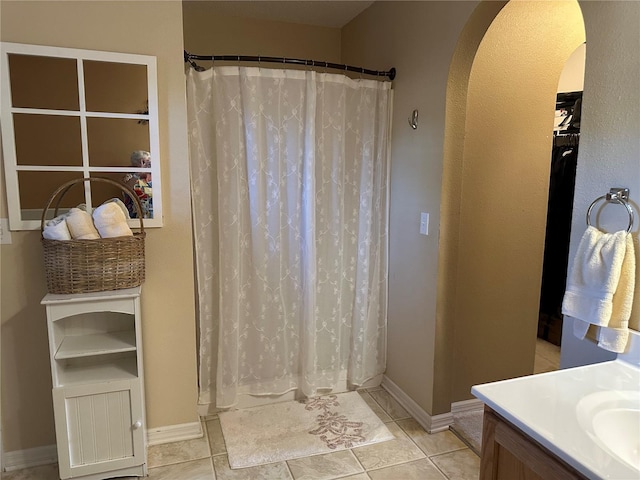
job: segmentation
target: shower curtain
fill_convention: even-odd
[[[391,97],[390,83],[305,71],[226,66],[199,72],[189,69],[187,80],[191,172],[199,313],[199,402],[224,407],[235,406],[240,395],[279,395],[295,389],[310,397],[322,389],[334,389],[342,380],[355,387],[383,374],[386,363],[387,263],[389,146]]]

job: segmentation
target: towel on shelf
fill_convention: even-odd
[[[118,202],[108,201],[96,208],[93,213],[94,224],[102,238],[110,238],[126,236],[134,236],[127,223],[127,218]]]
[[[587,338],[597,342],[599,347],[616,352],[624,351],[628,334],[628,326],[635,284],[635,255],[631,235],[624,230],[610,234],[602,232],[589,225],[581,240],[567,280],[567,285],[561,313],[574,317],[574,334],[579,338]]]
[[[82,240],[100,239],[100,236],[94,225],[90,214],[79,208],[71,208],[68,213],[66,219],[67,225],[73,239]]]
[[[60,215],[49,221],[48,221],[43,230],[42,234],[45,239],[54,240],[71,240],[71,235],[68,228],[66,220],[66,215]]]

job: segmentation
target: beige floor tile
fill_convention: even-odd
[[[395,423],[385,424],[396,437],[392,440],[382,442],[375,444],[351,449],[366,470],[385,467],[423,458],[426,456]]]
[[[393,420],[382,408],[371,396],[370,394],[364,391],[358,391],[362,398],[376,415],[385,423],[393,422]]]
[[[349,449],[344,451],[307,457],[286,461],[295,480],[330,480],[361,472],[364,470]]]
[[[480,458],[469,449],[461,450],[432,457],[431,460],[450,480],[477,480],[479,477],[480,463]]]
[[[427,433],[421,425],[414,419],[399,420],[397,423],[427,456],[431,456],[454,451],[466,448],[466,446],[458,437],[448,430],[433,434]]]
[[[213,480],[215,477],[211,458],[205,458],[188,462],[153,468],[149,469],[149,478],[155,480],[174,480],[178,479],[185,480]]]
[[[148,450],[148,464],[149,468],[174,464],[209,457],[210,453],[207,435],[205,434],[201,438],[190,440],[150,446]]]
[[[542,339],[538,338],[536,340],[536,345],[534,367],[534,373],[541,373],[555,371],[560,368],[560,347]]]
[[[540,338],[536,338],[536,349],[535,351],[536,355],[543,357],[553,362],[559,362],[561,348],[560,347]]]
[[[383,409],[391,418],[395,420],[409,418],[410,416],[406,410],[386,391],[381,389],[381,390],[372,391],[368,392],[371,396]]]
[[[226,446],[220,424],[220,420],[216,418],[206,422],[206,426],[208,437],[211,453],[211,455],[215,455],[227,453]]]
[[[338,480],[370,480],[370,478],[366,472],[362,473],[345,477],[340,477],[340,479]]]
[[[221,455],[213,457],[214,468],[216,476],[216,480],[255,480],[259,479],[280,480],[291,480],[292,477],[285,462],[276,463],[260,466],[232,470],[229,465],[227,455]]]
[[[448,480],[428,458],[419,460],[377,470],[372,470],[367,472],[369,476],[372,480]]]
[[[52,465],[47,465],[23,469],[11,472],[1,472],[1,480],[60,480],[57,463]]]
[[[543,357],[536,355],[534,361],[534,374],[549,372],[555,371],[559,369],[558,365],[554,362],[550,361]]]

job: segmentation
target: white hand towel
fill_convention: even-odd
[[[66,215],[61,215],[49,221],[45,226],[42,234],[45,239],[54,240],[71,240],[71,236],[65,219]]]
[[[604,233],[589,225],[581,240],[568,278],[562,309],[563,314],[574,317],[574,334],[580,338],[585,338],[591,325],[599,327],[612,327],[600,340],[602,332],[591,332],[590,337],[595,336],[602,348],[619,348],[624,338],[615,330],[625,329],[628,322],[633,294],[633,281],[628,276],[635,276],[635,259],[632,242],[627,231],[620,231],[612,234]],[[614,296],[617,292],[616,305],[614,310]],[[631,248],[627,247],[631,240]],[[626,321],[620,320],[626,316]]]
[[[626,247],[621,270],[619,282],[612,301],[612,314],[607,326],[590,326],[589,333],[596,339],[598,346],[609,351],[619,353],[624,352],[629,336],[629,324],[634,296],[635,285],[636,267],[634,246],[632,237],[629,233],[626,237]]]
[[[66,222],[72,238],[80,240],[91,239],[98,239],[100,237],[94,225],[90,214],[85,211],[78,208],[71,208],[66,218]]]
[[[132,236],[133,234],[127,223],[125,215],[122,209],[117,202],[106,202],[94,210],[93,215],[94,222],[97,229],[102,238],[110,238],[126,236]]]

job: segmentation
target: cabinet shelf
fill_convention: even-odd
[[[104,362],[92,364],[68,364],[60,368],[59,373],[59,386],[70,386],[91,383],[110,382],[124,380],[132,380],[138,378],[138,371],[135,357],[127,357],[108,362]]]
[[[134,329],[126,331],[108,332],[86,335],[66,336],[55,354],[55,360],[67,359],[110,354],[128,352],[136,350],[136,337]]]

